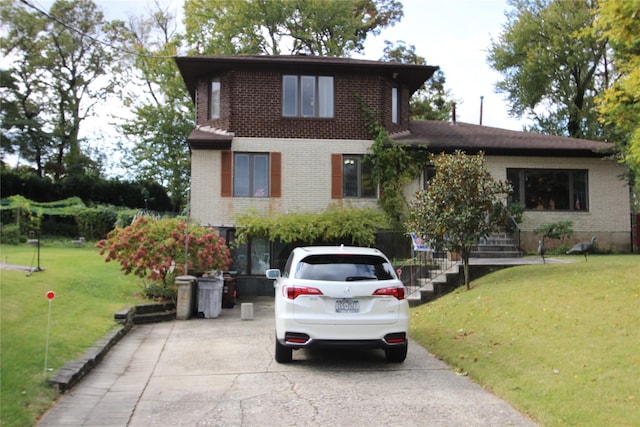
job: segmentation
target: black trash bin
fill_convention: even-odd
[[[236,276],[229,272],[225,272],[223,276],[222,306],[222,308],[234,308],[237,294],[236,285]]]

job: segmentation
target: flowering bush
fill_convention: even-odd
[[[132,273],[139,277],[157,281],[162,281],[163,285],[171,285],[173,276],[185,273],[185,255],[187,223],[183,220],[173,219],[157,219],[147,216],[139,216],[128,227],[117,227],[108,234],[106,239],[99,241],[96,245],[100,250],[101,255],[106,254],[105,262],[118,261],[126,275]],[[230,264],[230,252],[223,239],[210,228],[190,224],[188,231],[188,268],[202,271],[227,269]]]

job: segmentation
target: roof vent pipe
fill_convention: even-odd
[[[483,102],[484,96],[480,96],[480,114],[479,125],[482,126],[483,118]]]
[[[456,103],[454,102],[453,101],[451,105],[452,119],[452,125],[455,125],[456,123]]]

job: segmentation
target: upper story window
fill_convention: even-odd
[[[333,77],[329,76],[283,75],[282,94],[282,115],[286,117],[310,117],[331,118],[334,114],[334,100]]]
[[[219,77],[213,77],[210,82],[210,88],[209,111],[210,119],[216,119],[220,118],[220,93],[221,85]]]
[[[396,124],[399,123],[399,99],[398,88],[399,87],[395,86],[392,89],[392,123]]]
[[[588,211],[588,170],[543,169],[507,169],[507,178],[514,189],[510,200],[522,203],[527,210],[553,210]]]
[[[233,195],[237,197],[269,197],[269,153],[234,153],[233,180]]]
[[[376,187],[371,172],[371,163],[365,160],[364,155],[343,155],[343,169],[342,173],[343,179],[343,198],[376,198]]]

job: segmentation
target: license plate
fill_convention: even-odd
[[[359,300],[353,299],[337,299],[335,305],[336,313],[359,313]]]

